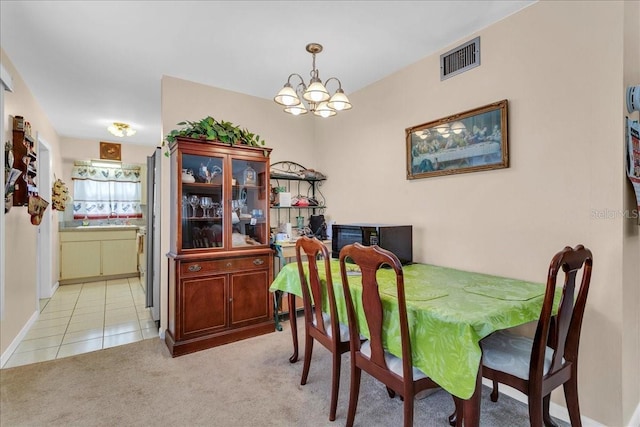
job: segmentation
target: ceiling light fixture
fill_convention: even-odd
[[[129,124],[117,122],[115,122],[107,128],[109,132],[115,136],[120,137],[129,136],[133,136],[137,131],[131,128]]]
[[[275,103],[285,106],[284,111],[294,115],[300,115],[305,114],[309,111],[313,112],[316,116],[329,117],[336,115],[340,111],[351,109],[352,106],[342,88],[340,80],[335,77],[330,77],[323,84],[319,77],[319,72],[316,68],[315,62],[316,54],[320,53],[323,49],[322,45],[315,43],[311,43],[306,46],[307,52],[311,53],[313,58],[312,67],[310,74],[311,78],[308,87],[305,83],[303,78],[298,74],[294,73],[290,75],[285,85],[279,92],[274,99]],[[338,84],[338,88],[333,95],[330,95],[326,88],[327,84],[332,80],[336,80]],[[294,90],[291,84],[291,79],[295,76],[299,78],[300,82]],[[307,101],[308,107],[302,102],[300,97]]]

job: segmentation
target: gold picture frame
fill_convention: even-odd
[[[407,179],[414,179],[496,169],[508,168],[507,112],[508,102],[506,99],[488,105],[405,129],[406,141]]]
[[[117,143],[104,142],[100,142],[100,159],[109,160],[114,160],[121,161],[121,144]]]

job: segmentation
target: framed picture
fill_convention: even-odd
[[[507,110],[508,100],[502,101],[405,129],[406,140],[407,179],[414,179],[504,168],[508,168]]]
[[[112,160],[116,160],[121,161],[121,144],[118,143],[100,142],[100,159]]]

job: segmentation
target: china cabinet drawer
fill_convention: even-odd
[[[249,270],[267,267],[269,261],[268,256],[253,256],[251,257],[233,258],[217,260],[200,261],[181,263],[181,273],[183,276],[198,275],[216,273],[221,273],[240,270]]]

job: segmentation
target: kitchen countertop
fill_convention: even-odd
[[[135,225],[90,225],[88,226],[59,227],[59,232],[84,231],[117,231],[126,230],[137,229],[141,226]]]

